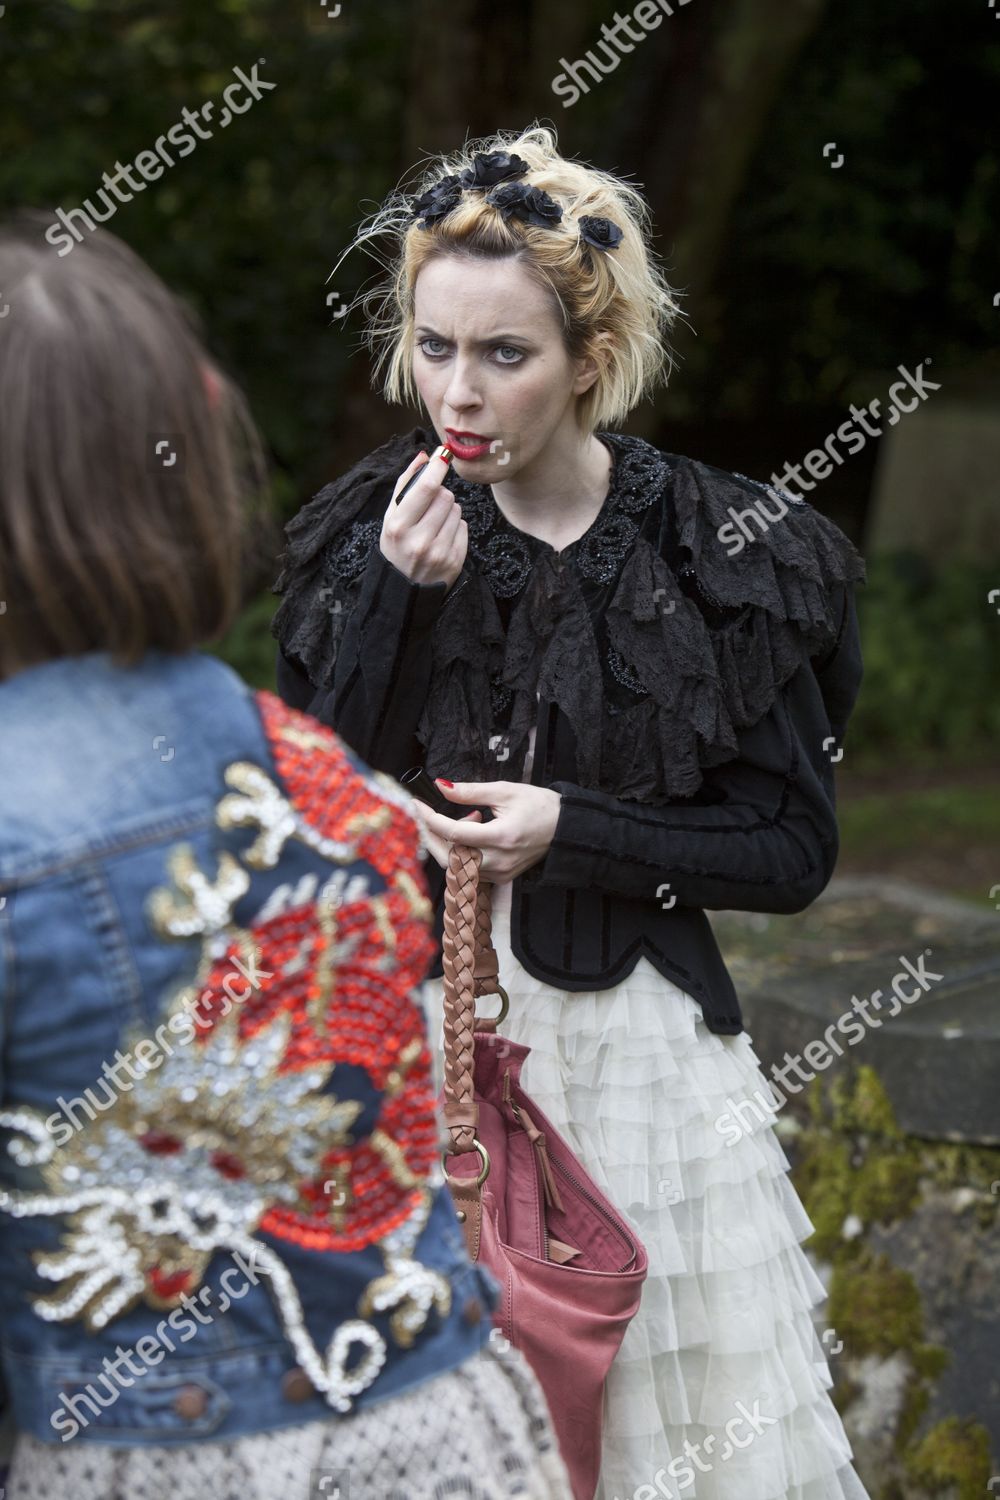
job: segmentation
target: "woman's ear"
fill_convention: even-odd
[[[614,335],[607,330],[597,333],[591,343],[591,351],[577,361],[577,372],[573,388],[574,394],[579,396],[589,390],[607,366],[614,343]]]

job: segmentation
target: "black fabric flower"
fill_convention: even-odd
[[[515,154],[499,151],[488,153],[477,153],[473,158],[472,167],[464,170],[461,174],[461,182],[464,188],[486,189],[504,181],[523,176],[529,171],[528,163]]]
[[[457,175],[451,174],[441,178],[422,194],[410,203],[413,218],[420,220],[419,227],[425,228],[454,209],[461,197],[462,185]]]
[[[616,248],[623,240],[623,232],[617,224],[604,217],[583,216],[579,219],[580,239],[600,251],[606,251]]]
[[[486,201],[499,209],[506,223],[514,216],[535,227],[554,228],[562,218],[563,208],[542,189],[517,182],[510,182],[498,187],[488,194]]]

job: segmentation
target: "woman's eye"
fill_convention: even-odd
[[[438,338],[426,337],[418,341],[418,346],[427,359],[440,360],[448,356],[448,347],[444,341]],[[495,356],[495,362],[502,365],[515,365],[521,363],[525,357],[524,352],[515,346],[505,345],[497,345],[492,352]]]

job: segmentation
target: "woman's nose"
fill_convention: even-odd
[[[458,357],[453,363],[450,380],[445,393],[446,404],[456,412],[477,407],[481,402],[472,362]]]

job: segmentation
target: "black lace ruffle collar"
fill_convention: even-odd
[[[512,598],[521,591],[536,560],[547,553],[573,565],[581,575],[603,584],[612,580],[639,530],[636,518],[660,500],[671,467],[666,458],[652,445],[606,431],[597,435],[611,451],[612,463],[608,494],[597,517],[583,535],[557,553],[548,543],[517,528],[503,515],[490,486],[453,477],[449,485],[459,502],[468,525],[470,550],[496,598]]]
[[[539,698],[559,705],[575,732],[578,784],[653,804],[696,792],[705,770],[737,754],[737,731],[760,720],[799,665],[831,647],[838,627],[837,585],[864,580],[864,563],[845,535],[820,512],[768,486],[681,456],[664,454],[643,439],[601,432],[615,458],[608,498],[588,532],[560,552],[508,523],[488,488],[455,478],[450,483],[470,528],[466,568],[446,598],[434,627],[432,682],[417,731],[430,774],[472,781],[519,778]],[[287,655],[299,660],[317,687],[329,685],[346,617],[379,534],[394,480],[421,447],[431,451],[436,435],[419,428],[380,447],[309,502],[287,528],[288,545],[275,591],[284,595],[271,626]],[[720,540],[719,529],[764,494],[788,502],[784,516],[733,557]]]

